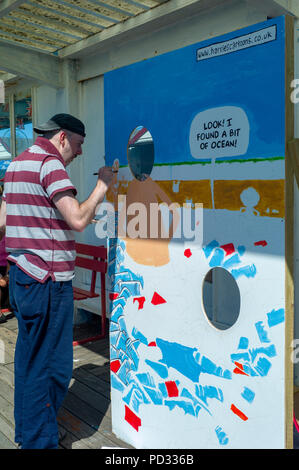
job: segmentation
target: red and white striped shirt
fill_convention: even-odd
[[[68,281],[74,277],[75,261],[75,242],[74,233],[65,221],[53,202],[53,196],[58,193],[70,189],[76,194],[77,192],[70,180],[65,168],[65,162],[55,146],[48,140],[42,137],[38,137],[33,145],[22,153],[12,161],[6,171],[3,199],[6,203],[6,250],[9,254],[8,259],[16,264],[19,268],[38,281],[43,282],[50,276],[54,281]]]

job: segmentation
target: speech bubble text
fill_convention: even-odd
[[[228,157],[242,155],[246,153],[249,145],[249,122],[246,114],[242,108],[231,106],[212,108],[199,113],[195,116],[191,124],[189,138],[190,151],[192,156],[197,159],[206,158]]]

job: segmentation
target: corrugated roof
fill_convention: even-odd
[[[0,5],[0,42],[33,49],[39,52],[56,54],[63,48],[102,31],[118,23],[123,22],[163,3],[167,0],[64,0],[1,0]]]

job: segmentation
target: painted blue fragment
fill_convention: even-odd
[[[249,345],[249,341],[247,337],[240,337],[240,339],[238,349],[247,349]]]
[[[192,403],[186,401],[172,400],[165,400],[164,403],[169,408],[171,412],[176,406],[183,409],[185,413],[185,414],[189,414],[193,416],[196,416],[194,408],[192,404]]]
[[[254,362],[255,358],[256,360],[257,355],[262,354],[266,355],[271,358],[271,357],[275,357],[277,354],[274,344],[269,345],[271,346],[264,347],[254,348],[250,350],[249,351],[251,357],[251,361]]]
[[[117,306],[121,306],[119,307],[124,308],[126,304],[126,302],[125,298],[121,297],[117,297],[117,298],[111,301],[112,309],[115,309]]]
[[[123,401],[132,407],[135,412],[138,413],[139,409],[139,405],[143,403],[145,404],[149,404],[151,403],[142,390],[142,389],[135,384],[132,384],[126,396],[123,397]]]
[[[125,387],[124,386],[123,384],[118,378],[115,374],[111,374],[111,388],[113,388],[118,390],[122,392],[123,392]]]
[[[118,352],[111,344],[110,351],[110,360],[117,359],[118,359]]]
[[[119,317],[118,321],[119,329],[127,334],[127,329],[126,325],[125,318],[126,317],[122,316],[120,317]]]
[[[216,434],[220,445],[227,445],[229,441],[229,440],[226,434],[219,425],[215,429]]]
[[[213,250],[215,248],[219,246],[219,243],[215,240],[214,240],[207,245],[203,247],[203,250],[206,257],[207,258],[209,257]]]
[[[237,353],[231,354],[231,358],[233,362],[242,360],[249,361],[250,359],[249,353],[247,352],[243,352],[245,353]]]
[[[168,376],[168,370],[166,366],[160,363],[159,363],[146,359],[145,361],[154,371],[158,373],[158,374],[161,378],[166,379]]]
[[[271,312],[267,313],[269,327],[272,327],[280,323],[284,322],[285,318],[285,312],[283,308],[276,310],[272,310]]]
[[[123,349],[121,350],[126,351],[126,344],[129,339],[127,334],[125,332],[121,331],[119,334],[119,336],[116,344],[116,348],[119,349]]]
[[[223,394],[222,390],[214,386],[208,386],[196,385],[196,395],[201,399],[207,404],[207,400],[208,398],[212,399],[216,399],[221,402],[223,402]]]
[[[248,278],[252,277],[256,277],[255,276],[257,272],[255,265],[253,264],[254,265],[250,265],[243,267],[238,268],[231,271],[232,276],[236,279],[243,275],[244,275]]]
[[[267,376],[267,375],[271,367],[271,364],[269,360],[265,358],[260,358],[258,361],[257,365],[255,368],[255,369],[261,377]]]
[[[194,353],[196,350],[196,348],[190,348],[174,342],[170,342],[157,338],[156,341],[157,347],[159,347],[162,353],[162,359],[159,361],[164,364],[168,367],[172,367],[194,382],[198,382],[199,376],[203,368],[195,361],[194,357]]]
[[[138,330],[134,327],[132,331],[132,336],[135,338],[140,340],[140,342],[146,345],[148,345],[148,341],[146,337]]]
[[[255,323],[255,325],[259,338],[262,343],[269,343],[270,341],[269,337],[268,339],[268,334],[266,330],[265,329],[264,325],[262,321],[258,321],[260,322]]]
[[[255,393],[250,389],[246,387],[244,387],[244,389],[241,395],[247,402],[252,403],[255,397]]]
[[[132,362],[131,361],[131,365],[132,369],[134,364],[134,369],[137,370],[139,362],[139,357],[136,350],[135,345],[135,343],[141,344],[138,342],[140,341],[134,341],[134,342],[130,341],[127,343],[127,347],[126,352],[128,356],[129,356]]]
[[[164,382],[162,382],[158,384],[159,389],[163,397],[166,398],[168,397],[168,394],[166,386]]]
[[[115,348],[116,346],[120,332],[116,330],[117,331],[110,332],[110,345],[114,346]]]
[[[194,407],[195,415],[198,416],[200,409],[203,408],[211,415],[211,412],[209,411],[207,403],[204,403],[197,398],[192,395],[186,388],[183,388],[181,395],[182,397],[190,399],[192,402]]]
[[[245,246],[240,245],[237,250],[240,256],[243,256],[246,250]]]
[[[224,258],[225,254],[224,250],[220,248],[216,248],[212,257],[210,260],[209,265],[210,267],[214,267],[221,266]]]
[[[258,376],[258,373],[248,364],[241,364],[243,365],[243,369],[246,374],[250,376]]]
[[[140,374],[136,374],[136,376],[141,384],[146,386],[149,387],[155,388],[156,386],[153,377],[148,373],[138,373]]]
[[[123,316],[123,306],[118,304],[115,308],[114,307],[111,313],[111,319],[113,322],[118,323],[118,321],[119,317]]]
[[[119,331],[119,327],[118,323],[111,321],[110,320],[109,326],[109,330],[110,332]]]
[[[231,372],[227,370],[225,372],[221,367],[217,367],[215,363],[213,362],[208,358],[204,356],[203,355],[201,362],[201,364],[202,372],[218,376],[219,377],[227,378],[231,379]]]
[[[254,264],[238,268],[231,271],[231,273],[235,278],[236,279],[243,275],[244,275],[249,278],[251,277],[255,277],[255,276],[257,272],[256,268]]]
[[[144,386],[144,389],[147,393],[152,401],[155,405],[162,405],[163,403],[163,398],[161,392],[160,392],[157,390]]]
[[[232,267],[233,266],[238,265],[241,261],[238,254],[235,254],[228,259],[222,265],[223,268],[228,269]]]
[[[120,367],[117,373],[118,378],[122,381],[121,382],[125,384],[126,385],[128,384],[127,377],[127,373],[128,369],[127,366],[127,362],[123,362]]]

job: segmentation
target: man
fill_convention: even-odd
[[[35,128],[35,132],[44,135],[38,137],[33,145],[13,160],[6,171],[3,201],[0,212],[0,231],[4,234],[6,228],[6,247],[9,254],[8,259],[10,263],[10,298],[11,306],[18,320],[18,335],[15,353],[15,440],[22,449],[55,449],[58,445],[57,414],[65,396],[72,375],[73,357],[72,338],[73,302],[72,279],[74,275],[75,248],[74,231],[83,231],[93,218],[98,205],[103,200],[113,176],[111,167],[104,167],[99,170],[97,183],[90,195],[82,204],[76,200],[76,190],[69,178],[65,168],[73,159],[82,154],[82,146],[85,135],[85,128],[81,121],[68,114],[57,114],[46,123]]]

